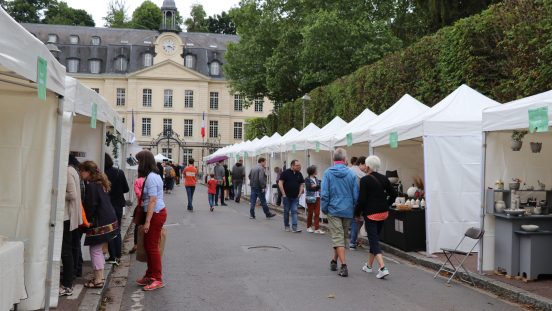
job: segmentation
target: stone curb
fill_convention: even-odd
[[[533,309],[539,310],[552,311],[552,299],[547,298],[490,278],[476,273],[470,273],[477,287],[494,294],[509,301],[519,304],[529,306]],[[406,260],[414,264],[436,271],[440,268],[442,261],[413,252],[405,252],[399,249],[381,242],[381,248],[386,252],[395,256]],[[280,214],[283,214],[283,208],[269,204],[270,209]],[[303,214],[298,214],[298,219],[306,223],[306,216]],[[321,222],[320,226],[327,230],[327,226]],[[363,237],[358,238],[367,244],[367,240]],[[461,273],[463,277],[466,274]],[[247,201],[250,198],[246,197]]]

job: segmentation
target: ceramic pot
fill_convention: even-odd
[[[534,153],[540,153],[540,152],[542,148],[542,143],[538,142],[530,142],[531,151]]]
[[[520,188],[520,183],[509,183],[509,190],[519,190]]]
[[[498,213],[503,213],[506,206],[505,202],[501,200],[495,202],[495,211]]]
[[[413,187],[408,188],[407,192],[407,196],[410,198],[414,198],[416,194],[416,193],[418,190],[418,188],[413,186]]]
[[[513,151],[517,151],[521,150],[522,145],[522,141],[512,141],[511,143],[511,147]]]

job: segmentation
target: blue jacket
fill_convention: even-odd
[[[325,171],[321,187],[321,209],[323,213],[336,217],[349,218],[353,218],[354,211],[359,195],[359,187],[356,175],[347,167],[343,164],[337,164]]]

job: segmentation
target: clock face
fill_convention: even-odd
[[[162,44],[164,52],[167,54],[172,54],[176,52],[176,44],[174,40],[172,39],[165,39]]]

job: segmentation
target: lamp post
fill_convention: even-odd
[[[310,96],[308,94],[304,94],[302,98],[302,129],[306,128],[305,127],[305,102],[311,100]]]

